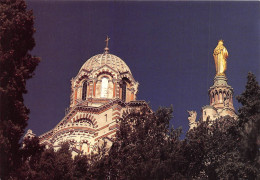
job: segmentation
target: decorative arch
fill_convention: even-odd
[[[89,79],[88,74],[85,73],[85,74],[80,75],[77,79],[76,84],[80,84],[80,82],[84,79],[88,79],[88,77]]]
[[[123,79],[127,79],[129,83],[129,84],[133,85],[134,79],[133,81],[133,77],[128,74],[130,73],[125,73],[127,74],[121,74],[121,78]]]
[[[111,77],[112,78],[114,78],[115,74],[111,71],[102,69],[104,70],[100,71],[98,71],[95,75],[95,77],[98,77],[102,75],[107,75]]]
[[[92,121],[90,119],[86,118],[79,118],[81,119],[77,119],[74,123],[87,123],[91,126],[93,127],[94,125]]]
[[[97,121],[94,117],[93,115],[89,114],[79,114],[81,115],[77,115],[71,120],[71,124],[72,123],[80,122],[82,120],[88,122],[86,121],[91,121],[91,125],[92,124],[94,128],[99,126],[97,126]]]

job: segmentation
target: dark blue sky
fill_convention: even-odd
[[[109,43],[110,53],[118,56],[124,60],[130,68],[134,77],[140,84],[139,88],[138,99],[150,102],[151,107],[155,110],[160,106],[168,106],[173,105],[174,110],[172,124],[176,127],[182,126],[185,133],[188,129],[187,110],[196,110],[200,116],[201,107],[209,103],[207,92],[213,81],[215,73],[214,61],[212,55],[219,39],[223,39],[229,53],[227,75],[229,84],[234,88],[235,96],[244,91],[248,71],[252,71],[260,81],[260,2],[254,2],[53,2],[45,1],[39,2],[29,1],[27,6],[34,11],[36,32],[35,34],[36,46],[31,54],[41,57],[42,61],[36,69],[34,78],[28,81],[27,85],[28,93],[25,97],[25,103],[31,110],[28,128],[32,129],[38,136],[54,127],[64,116],[64,109],[69,106],[70,92],[70,79],[76,76],[83,63],[94,55],[102,53],[105,45],[104,41],[107,34],[111,39]],[[235,107],[237,111],[239,105],[235,99]]]

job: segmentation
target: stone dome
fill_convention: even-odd
[[[85,70],[89,71],[96,70],[104,65],[107,65],[115,70],[121,72],[119,73],[125,72],[129,72],[131,75],[131,72],[129,68],[124,61],[120,58],[112,54],[106,53],[102,54],[99,54],[92,57],[85,62],[81,68],[80,71],[84,69]]]

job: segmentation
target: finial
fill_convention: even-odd
[[[106,45],[106,47],[104,49],[104,53],[107,54],[109,53],[108,43],[110,39],[107,35],[106,41],[105,39]]]

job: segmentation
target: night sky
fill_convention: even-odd
[[[247,72],[252,71],[260,82],[260,2],[254,2],[72,2],[28,1],[28,7],[34,11],[36,31],[35,35],[36,45],[31,54],[41,57],[41,61],[35,72],[35,76],[27,83],[28,94],[25,95],[25,103],[31,111],[28,126],[35,133],[39,135],[53,128],[64,116],[65,108],[69,107],[71,78],[76,76],[79,70],[86,60],[97,54],[103,53],[106,35],[112,38],[109,42],[110,53],[116,55],[125,61],[131,70],[135,80],[140,83],[138,96],[138,100],[147,100],[154,111],[160,106],[168,106],[173,105],[174,110],[172,122],[175,128],[182,126],[184,133],[188,130],[187,110],[196,110],[201,116],[201,107],[209,104],[208,89],[212,85],[215,74],[214,60],[212,55],[219,39],[223,39],[229,53],[227,74],[228,84],[233,87],[235,96],[241,94],[245,88]],[[237,110],[240,105],[234,99],[234,105]]]

